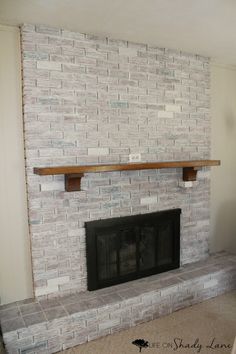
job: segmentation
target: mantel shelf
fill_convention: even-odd
[[[197,171],[199,168],[207,166],[216,166],[220,165],[220,160],[194,160],[192,161],[178,161],[156,162],[139,163],[119,164],[95,165],[69,166],[45,167],[40,167],[34,168],[34,173],[40,175],[58,175],[62,174],[65,175],[65,190],[69,192],[72,191],[80,191],[80,185],[81,179],[85,173],[97,173],[102,172],[123,171],[138,170],[153,169],[176,168],[183,168],[183,181],[196,181]]]

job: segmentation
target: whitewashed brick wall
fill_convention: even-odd
[[[85,221],[163,210],[177,207],[182,209],[181,224],[181,262],[188,263],[206,257],[208,253],[209,221],[209,170],[198,172],[199,183],[194,183],[193,188],[184,188],[179,183],[182,171],[178,169],[87,174],[82,180],[82,192],[68,193],[64,191],[63,176],[38,176],[33,174],[33,167],[41,166],[72,165],[129,162],[129,153],[140,153],[143,162],[210,158],[209,83],[209,63],[208,58],[163,48],[82,34],[43,26],[23,25],[22,30],[24,128],[30,229],[32,249],[34,284],[36,296],[52,293],[86,290]]]

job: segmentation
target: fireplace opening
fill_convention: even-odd
[[[125,282],[174,269],[179,267],[180,257],[180,217],[181,209],[172,209],[169,210],[139,215],[88,222],[85,224],[86,232],[87,267],[88,277],[88,290],[94,290]]]

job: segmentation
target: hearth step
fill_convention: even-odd
[[[51,354],[118,331],[132,327],[139,323],[152,320],[175,311],[227,292],[236,289],[236,256],[223,252],[212,255],[204,260],[184,266],[178,269],[107,288],[90,292],[78,293],[50,299],[30,299],[1,306],[0,311],[1,328],[7,352],[11,354],[46,353]]]

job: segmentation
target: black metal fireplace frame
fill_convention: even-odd
[[[85,223],[86,233],[86,248],[87,262],[88,284],[88,290],[94,290],[118,284],[148,276],[179,268],[180,264],[180,219],[181,209],[172,209],[151,213],[143,214],[124,217],[93,221]],[[166,221],[171,222],[173,226],[173,248],[172,250],[173,262],[167,265],[156,266],[150,269],[136,272],[101,281],[99,281],[97,270],[97,230],[105,229],[111,227],[124,228],[127,224],[129,228],[132,225],[139,227],[149,221],[152,220],[153,224],[156,226],[166,223]],[[138,253],[139,251],[137,246],[137,267],[138,265]]]

